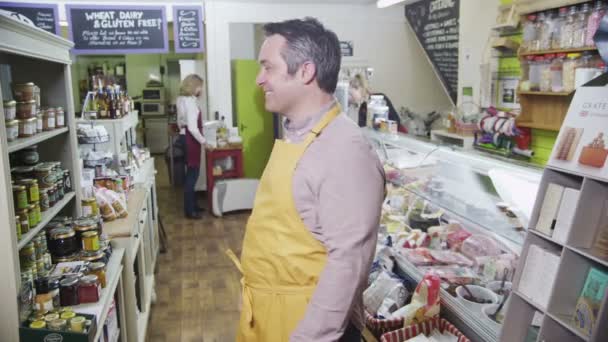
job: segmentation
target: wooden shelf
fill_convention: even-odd
[[[549,125],[538,123],[526,121],[518,121],[516,126],[523,127],[532,128],[545,130],[558,131],[560,130],[561,126]]]
[[[518,56],[522,57],[534,55],[555,54],[562,53],[577,53],[589,51],[597,51],[597,47],[585,47],[581,48],[563,49],[550,50],[530,51],[524,52],[520,52]]]
[[[22,248],[28,243],[66,206],[75,196],[75,192],[71,192],[66,194],[65,194],[64,198],[60,201],[54,206],[48,210],[41,213],[42,219],[40,223],[34,228],[29,230],[22,238],[18,243],[18,249]]]
[[[39,143],[64,133],[68,132],[69,129],[66,127],[61,128],[51,131],[39,133],[29,138],[22,138],[8,143],[8,152],[10,153],[15,152],[28,147]]]
[[[552,92],[532,91],[518,91],[518,95],[527,95],[546,96],[568,96],[574,93],[570,92]]]

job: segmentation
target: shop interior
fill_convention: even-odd
[[[608,341],[608,149],[605,140],[608,135],[608,0],[429,0],[275,1],[187,0],[167,2],[39,0],[33,3],[0,2],[0,96],[3,102],[0,161],[0,258],[1,340],[31,342],[60,339],[86,342],[234,341],[241,312],[241,275],[225,251],[229,248],[239,255],[258,186],[276,140],[283,138],[283,117],[265,110],[264,93],[256,83],[265,23],[314,16],[339,36],[343,59],[335,97],[346,115],[356,123],[382,163],[386,178],[386,196],[382,206],[375,256],[363,298],[366,324],[361,337],[365,342],[440,341]],[[203,78],[203,89],[196,101],[203,119],[200,129],[207,143],[200,153],[199,174],[194,187],[203,218],[195,220],[184,216],[187,153],[179,138],[178,105],[183,80],[192,73]],[[138,31],[116,26],[113,34],[91,23],[113,14],[142,25],[158,23]],[[95,43],[98,36],[112,35],[142,38],[141,47]],[[196,49],[181,45],[194,38]]]

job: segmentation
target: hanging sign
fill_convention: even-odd
[[[430,60],[435,71],[450,97],[453,103],[456,103],[458,90],[458,67],[459,53],[458,49],[459,41],[459,0],[422,0],[405,6],[405,16],[410,26],[413,30],[422,47]]]
[[[180,53],[189,52],[200,52],[204,51],[203,20],[201,6],[173,6],[173,27],[174,35],[175,51]]]
[[[54,4],[25,3],[9,2],[0,2],[0,11],[6,11],[8,15],[22,21],[24,21],[48,32],[59,35],[60,33],[58,10],[58,6]]]
[[[69,27],[69,37],[74,43],[74,54],[105,54],[164,53],[168,52],[168,36],[165,6],[116,6],[66,5],[66,10]]]

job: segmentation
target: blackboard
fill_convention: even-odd
[[[24,20],[14,13],[16,13],[28,19],[37,27],[51,33],[59,35],[60,33],[58,11],[58,6],[55,4],[20,3],[10,2],[0,2],[0,9],[11,12],[14,12],[10,15],[20,20]]]
[[[459,0],[422,0],[405,6],[405,15],[408,22],[413,30],[431,62],[442,83],[446,89],[453,103],[456,103],[458,91],[458,55],[459,33]]]
[[[200,52],[204,51],[203,18],[201,8],[200,6],[173,6],[173,24],[174,32],[175,52]]]
[[[165,6],[114,6],[76,5],[66,5],[66,10],[69,27],[69,37],[75,43],[73,53],[78,54],[105,54],[164,53],[168,52],[168,37]]]
[[[354,55],[354,46],[353,41],[340,41],[340,45],[341,53],[343,57],[353,57]]]

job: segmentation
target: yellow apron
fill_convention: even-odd
[[[260,181],[256,195],[253,211],[248,221],[241,254],[242,266],[232,251],[226,251],[242,273],[242,297],[243,303],[237,337],[238,342],[287,342],[290,335],[304,315],[309,301],[315,289],[320,275],[326,263],[327,257],[327,250],[310,232],[301,219],[294,202],[292,190],[292,180],[297,164],[307,148],[321,132],[342,110],[336,104],[313,129],[301,144],[292,144],[280,140],[276,140],[269,160]]]

